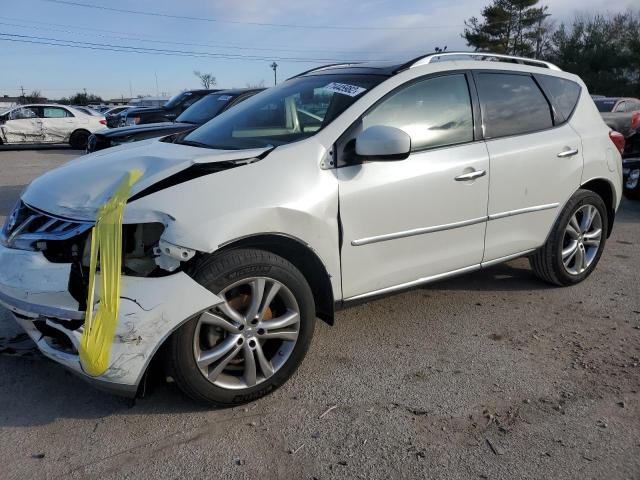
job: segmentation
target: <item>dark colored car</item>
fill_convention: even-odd
[[[142,107],[129,110],[120,115],[121,119],[121,126],[138,125],[161,122],[172,122],[183,112],[197,101],[208,94],[220,91],[220,89],[201,89],[197,90],[190,90],[184,91],[176,95],[166,102],[163,106],[156,108]]]
[[[140,107],[136,107],[128,105],[125,105],[112,108],[104,112],[105,118],[107,122],[107,126],[110,128],[115,128],[120,126],[121,119],[123,114],[129,110]]]
[[[163,122],[128,126],[112,129],[107,129],[94,133],[89,139],[87,147],[88,153],[122,144],[141,140],[190,131],[207,122],[216,116],[264,89],[234,89],[232,90],[222,90],[205,96],[192,105],[176,118],[175,122]]]

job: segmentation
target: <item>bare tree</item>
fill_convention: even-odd
[[[210,73],[203,73],[199,71],[195,70],[193,72],[195,76],[197,76],[199,79],[203,88],[208,89],[216,85],[216,78]]]
[[[38,90],[33,90],[32,92],[28,94],[23,96],[22,98],[24,98],[24,103],[40,103],[46,100],[41,94],[42,93]]]

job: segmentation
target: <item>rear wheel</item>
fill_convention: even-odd
[[[82,150],[86,149],[90,132],[83,130],[74,131],[70,137],[69,143],[72,148],[77,149],[82,149]]]
[[[197,266],[194,276],[196,280],[221,298],[223,302],[187,322],[171,337],[168,355],[169,367],[176,382],[183,391],[196,400],[219,406],[235,405],[259,398],[279,387],[295,372],[305,355],[313,334],[315,315],[314,303],[311,291],[304,277],[293,265],[282,258],[267,251],[244,249],[225,252],[206,259]]]
[[[544,245],[530,257],[530,263],[535,275],[545,281],[556,285],[565,286],[576,284],[588,277],[595,268],[603,251],[607,235],[607,210],[601,197],[592,191],[584,190],[578,190],[570,200],[557,220],[549,237]]]

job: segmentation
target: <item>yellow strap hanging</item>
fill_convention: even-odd
[[[120,300],[122,257],[122,231],[123,213],[131,188],[144,175],[138,170],[133,170],[128,172],[108,202],[101,206],[97,214],[96,222],[91,234],[90,267],[88,295],[84,327],[80,343],[80,361],[85,372],[94,377],[103,374],[108,368],[111,348],[117,325]],[[100,301],[94,318],[93,314],[95,295],[95,278],[99,256],[100,262]]]

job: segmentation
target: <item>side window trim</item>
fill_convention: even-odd
[[[408,158],[415,154],[447,148],[451,148],[476,142],[483,141],[480,118],[480,108],[478,95],[471,70],[465,69],[460,69],[433,73],[414,78],[398,86],[380,98],[347,127],[344,131],[333,144],[333,162],[334,168],[338,168],[352,165],[352,163],[340,163],[342,153],[340,149],[345,147],[351,139],[347,139],[353,135],[354,131],[358,131],[364,117],[375,108],[386,100],[400,91],[417,83],[435,78],[453,75],[464,75],[467,85],[471,104],[473,128],[473,140],[449,145],[444,145],[411,150]]]
[[[487,141],[511,137],[532,134],[553,129],[557,127],[556,122],[556,114],[555,109],[549,98],[547,93],[535,78],[535,74],[528,72],[506,70],[473,69],[472,73],[477,90],[478,75],[483,74],[497,74],[518,75],[528,77],[538,86],[548,106],[552,122],[552,127],[525,132],[487,138],[485,134],[484,121],[484,113],[480,104],[480,113],[482,132],[482,140]],[[478,102],[479,100],[479,92],[478,95]]]

